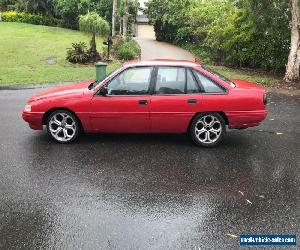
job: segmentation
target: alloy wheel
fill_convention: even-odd
[[[60,113],[56,113],[50,118],[49,122],[48,127],[50,133],[54,139],[60,142],[67,142],[73,139],[76,135],[77,129],[77,125],[75,119],[70,115],[64,112],[58,112]]]
[[[222,134],[222,126],[221,122],[216,116],[210,115],[205,115],[198,120],[195,125],[195,134],[198,141],[204,144],[212,144],[216,142],[220,137]]]

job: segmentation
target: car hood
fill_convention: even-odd
[[[85,82],[68,85],[63,87],[55,88],[44,91],[41,92],[31,97],[28,101],[29,102],[35,101],[48,98],[59,97],[67,98],[77,96],[83,95],[85,90],[87,90],[89,85],[94,81],[87,81],[89,82]]]
[[[250,89],[256,89],[260,90],[264,89],[263,87],[255,83],[249,81],[243,80],[234,79],[231,81],[235,83],[237,87],[241,88]]]

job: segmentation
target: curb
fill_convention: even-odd
[[[89,80],[80,80],[82,81],[58,82],[51,83],[33,84],[18,84],[14,85],[0,86],[0,90],[19,90],[34,89],[47,88],[58,87],[62,87],[67,85],[80,83],[88,81]]]
[[[264,88],[266,89],[267,93],[284,94],[282,95],[293,96],[300,96],[300,89],[287,89],[279,88],[269,87]]]

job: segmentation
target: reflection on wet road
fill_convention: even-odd
[[[30,130],[20,117],[20,112],[27,98],[38,90],[1,90],[0,95],[0,149],[0,235],[0,249],[30,249],[34,248],[69,249],[183,249],[235,249],[239,247],[239,239],[231,236],[246,233],[261,233],[300,234],[300,222],[300,155],[300,101],[299,97],[287,97],[279,95],[273,95],[269,106],[270,114],[264,124],[256,128],[240,131],[229,131],[224,142],[220,147],[213,149],[198,148],[184,135],[84,135],[77,143],[70,145],[61,145],[51,142],[45,132],[37,132]]]

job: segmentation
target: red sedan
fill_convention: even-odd
[[[97,133],[189,133],[194,142],[198,145],[209,147],[217,145],[222,139],[226,131],[226,127],[238,129],[242,129],[259,125],[267,116],[265,91],[262,87],[250,82],[237,80],[231,81],[223,76],[209,70],[192,62],[168,60],[145,61],[129,62],[101,82],[93,81],[49,90],[36,95],[30,98],[23,111],[23,119],[29,123],[30,128],[41,131],[45,125],[50,136],[56,141],[62,143],[69,143],[75,140],[81,131]]]

